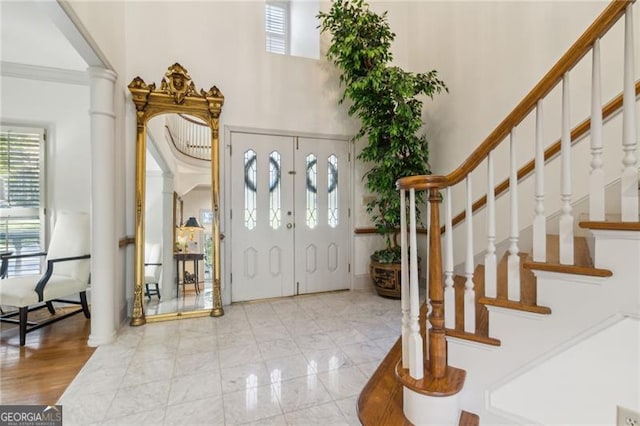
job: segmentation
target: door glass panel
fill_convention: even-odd
[[[339,222],[338,187],[338,158],[333,154],[328,157],[328,225],[333,228],[337,227]]]
[[[312,229],[316,227],[317,223],[317,160],[315,154],[309,154],[306,158],[306,225]]]
[[[244,197],[245,201],[244,216],[244,223],[246,228],[250,230],[254,229],[256,226],[257,210],[256,212],[257,196],[256,192],[257,186],[257,159],[255,151],[250,149],[245,152],[244,157]]]
[[[270,210],[269,218],[270,226],[274,229],[278,229],[281,224],[281,199],[280,195],[281,189],[281,155],[276,151],[272,151],[269,157],[270,180],[269,184],[270,198],[269,196]]]

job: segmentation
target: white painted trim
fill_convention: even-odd
[[[510,373],[499,380],[492,385],[488,386],[485,392],[485,397],[486,407],[488,411],[494,410],[490,405],[490,394],[502,386],[512,381],[518,377],[530,371],[554,357],[567,350],[584,341],[598,333],[612,326],[628,317],[633,318],[638,318],[637,314],[624,313],[620,312],[613,315],[607,318],[596,325],[580,333],[535,359]],[[530,420],[528,423],[532,423]]]
[[[549,279],[566,281],[584,284],[595,285],[601,285],[608,281],[610,277],[598,277],[565,273],[548,271],[536,270],[532,270],[537,279]]]
[[[534,425],[541,425],[543,424],[534,421],[500,409],[490,406],[489,399],[489,392],[485,390],[485,407],[486,411],[494,415],[502,417],[511,422],[515,425],[525,425],[529,426]]]
[[[500,350],[500,346],[495,346],[468,340],[455,337],[451,336],[446,336],[447,342],[458,344],[460,345],[491,352],[496,352]]]
[[[371,283],[371,279],[369,274],[359,274],[357,275],[353,274],[353,277],[351,289],[354,290],[373,290],[373,284]]]
[[[501,307],[488,305],[485,305],[490,314],[495,313],[502,314],[510,316],[519,317],[532,320],[541,321],[549,318],[549,315],[543,314],[534,313],[534,312],[523,311]]]
[[[225,134],[236,133],[245,133],[267,135],[279,136],[298,137],[318,139],[339,140],[349,141],[353,139],[353,136],[333,134],[323,134],[285,130],[269,129],[245,127],[243,126],[225,125]],[[229,139],[225,139],[227,144],[230,144]]]
[[[48,16],[90,67],[101,67],[111,70],[115,70],[107,58],[98,45],[84,26],[68,0],[57,0],[59,1],[37,2],[37,3],[44,13]]]
[[[0,61],[0,74],[4,77],[20,78],[24,79],[53,82],[67,84],[73,84],[87,86],[89,85],[89,76],[86,71],[82,71],[35,65],[3,61]]]
[[[221,251],[224,258],[222,262],[222,301],[224,306],[231,303],[231,247],[226,245],[226,241],[231,241],[231,229],[225,232],[226,224],[230,223],[230,214],[231,204],[228,198],[231,193],[231,157],[230,159],[232,133],[244,133],[279,136],[334,140],[344,141],[349,144],[349,154],[351,158],[349,165],[350,186],[349,197],[349,207],[352,213],[349,219],[349,231],[352,235],[355,227],[355,146],[352,141],[353,137],[345,135],[323,134],[285,130],[255,128],[224,124],[224,139],[220,141],[220,176],[222,181],[220,199],[222,212],[220,223],[221,232],[227,236],[221,243]],[[355,275],[355,245],[350,237],[348,253],[350,257],[351,271],[348,275],[350,290],[368,290],[369,286],[357,287],[361,282],[359,277]],[[224,255],[225,251],[229,251],[229,256]]]
[[[594,236],[597,240],[633,240],[640,241],[640,232],[636,231],[616,230],[592,230],[591,231]]]

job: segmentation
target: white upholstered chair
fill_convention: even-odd
[[[159,284],[161,272],[161,265],[162,267],[161,259],[162,253],[161,244],[155,244],[145,243],[145,295],[150,298],[153,295],[157,295],[159,300],[161,297],[159,289]],[[154,286],[156,288],[150,288],[150,286]]]
[[[90,227],[89,216],[85,213],[59,212],[51,237],[48,252],[8,256],[2,256],[2,270],[6,270],[8,262],[14,259],[38,256],[46,256],[46,269],[43,275],[30,275],[11,277],[0,280],[0,305],[16,306],[19,310],[0,315],[1,322],[19,323],[20,345],[24,346],[26,333],[84,311],[85,318],[90,318],[86,295],[90,273]],[[52,314],[51,318],[38,323],[28,322],[28,312],[45,308]],[[82,308],[56,316],[53,301],[80,304]],[[80,295],[80,301],[62,299],[76,294]],[[19,320],[12,318],[19,315]]]

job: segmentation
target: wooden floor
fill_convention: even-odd
[[[96,349],[86,345],[90,330],[90,320],[79,314],[26,334],[26,346],[20,347],[17,325],[3,323],[0,328],[0,404],[54,404]],[[47,309],[30,314],[29,319],[32,320],[32,314],[48,315]]]

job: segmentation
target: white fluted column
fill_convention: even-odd
[[[115,128],[114,93],[116,74],[112,71],[98,67],[89,67],[90,83],[90,99],[91,167],[91,331],[88,341],[88,346],[96,346],[113,341],[116,333],[115,302],[116,258],[118,247],[115,222]]]
[[[162,265],[161,292],[163,300],[168,300],[176,297],[175,276],[176,263],[173,257],[174,250],[173,246],[174,230],[174,220],[173,216],[174,200],[174,177],[172,173],[168,172],[163,172],[162,206],[162,213],[163,217],[162,226]]]

